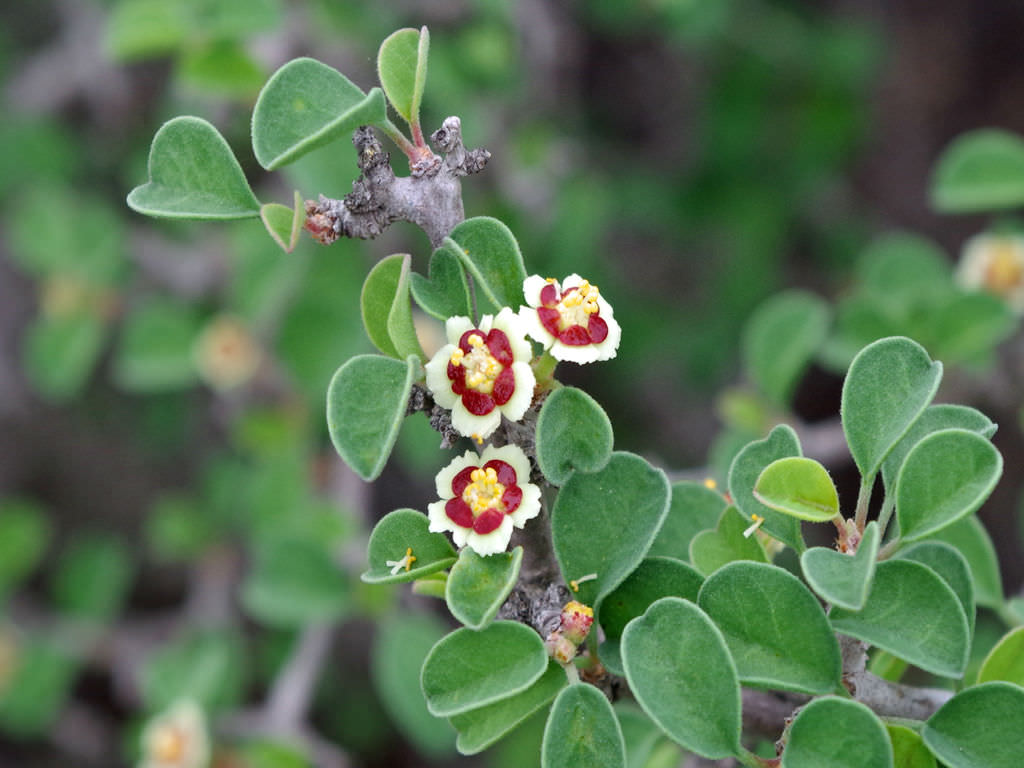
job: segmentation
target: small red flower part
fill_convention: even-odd
[[[540,488],[528,482],[531,464],[522,449],[515,445],[507,445],[499,448],[488,446],[479,457],[472,450],[455,459],[436,476],[436,488],[441,500],[428,504],[429,530],[433,532],[450,532],[457,547],[469,546],[482,556],[506,551],[514,527],[521,528],[540,512]]]
[[[526,325],[526,333],[545,346],[557,360],[565,360],[582,364],[614,358],[621,338],[621,328],[613,316],[612,308],[600,294],[598,288],[576,274],[571,274],[560,285],[557,280],[534,275],[527,278],[523,283],[524,296],[528,306],[521,307],[519,315]]]
[[[425,367],[427,385],[437,404],[452,411],[452,424],[462,435],[482,439],[487,437],[499,426],[502,416],[512,421],[520,420],[532,401],[536,379],[530,364],[532,349],[518,316],[509,308],[504,308],[496,316],[484,315],[477,327],[467,317],[455,316],[446,321],[446,333],[449,343],[440,349]]]

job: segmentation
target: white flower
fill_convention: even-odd
[[[428,504],[429,530],[433,532],[451,532],[456,545],[460,548],[467,545],[483,556],[507,550],[513,527],[521,528],[540,512],[540,489],[529,482],[530,464],[523,450],[514,444],[497,448],[489,445],[479,457],[470,450],[455,459],[436,476],[436,488],[441,500]]]
[[[969,290],[983,290],[1001,297],[1018,314],[1024,314],[1024,237],[1015,235],[982,233],[971,238],[965,243],[956,272],[955,279],[960,286]]]
[[[139,768],[206,768],[210,758],[210,746],[203,712],[195,702],[186,700],[179,702],[147,723],[142,733],[142,758]]]
[[[452,425],[462,435],[482,439],[488,437],[499,425],[503,415],[512,422],[521,419],[531,403],[536,380],[530,364],[532,349],[517,315],[510,308],[504,308],[496,316],[484,315],[476,328],[467,317],[459,316],[449,318],[446,324],[447,344],[439,350],[425,367],[427,385],[437,403],[452,411]]]
[[[529,276],[523,283],[524,296],[528,306],[520,307],[519,315],[526,325],[526,331],[534,339],[544,345],[557,360],[564,360],[582,364],[614,358],[621,338],[621,328],[613,317],[613,310],[600,294],[598,288],[576,274],[571,274],[560,284],[552,278],[545,279],[537,275]]]

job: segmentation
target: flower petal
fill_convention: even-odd
[[[510,465],[515,471],[517,475],[517,484],[521,485],[529,481],[531,466],[525,453],[518,445],[512,444],[499,447],[487,446],[479,458],[479,462],[486,463],[493,460],[502,461]]]
[[[513,512],[505,516],[511,521],[515,527],[522,528],[528,520],[532,519],[540,513],[541,509],[541,492],[539,487],[531,483],[524,483],[520,485],[523,495],[518,508]]]
[[[523,287],[524,298],[527,305],[534,308],[540,306],[541,302],[540,294],[544,287],[548,284],[547,280],[539,275],[531,275],[524,280]]]
[[[445,511],[446,500],[440,500],[427,505],[429,522],[428,531],[438,533],[454,533],[456,526],[448,517]]]
[[[509,516],[504,516],[501,524],[493,532],[481,534],[471,530],[466,533],[464,542],[480,555],[484,556],[504,552],[508,546],[514,526]]]
[[[511,421],[517,421],[521,419],[532,402],[534,390],[536,386],[536,378],[528,362],[517,362],[512,365],[516,386],[511,397],[501,409],[503,415]]]
[[[446,337],[451,345],[457,345],[460,338],[465,332],[475,327],[469,317],[461,316],[453,316],[446,321]]]
[[[451,382],[448,377],[447,372],[451,355],[455,349],[455,344],[448,344],[441,348],[425,366],[426,380],[427,387],[437,404],[446,409],[451,409],[459,397],[452,391]]]
[[[501,417],[501,411],[496,408],[486,415],[474,415],[467,410],[460,398],[452,408],[452,425],[462,435],[471,437],[475,434],[483,438],[488,437],[500,425]]]
[[[453,490],[453,482],[456,476],[468,467],[478,466],[479,459],[473,451],[467,449],[462,456],[457,456],[445,467],[438,472],[435,478],[435,485],[438,496],[445,500],[462,492]]]
[[[519,315],[510,308],[504,307],[494,319],[494,327],[504,332],[508,338],[514,358],[520,361],[528,361],[532,358],[533,348],[526,339],[526,330],[520,322]]]
[[[541,322],[538,314],[538,310],[532,307],[524,306],[520,308],[519,317],[524,330],[529,336],[546,348],[550,347],[556,339],[544,326]]]

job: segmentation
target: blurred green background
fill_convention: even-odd
[[[428,132],[450,113],[461,116],[466,145],[491,150],[491,164],[464,184],[466,215],[496,215],[517,234],[530,272],[560,277],[576,271],[601,287],[623,328],[623,343],[614,362],[560,373],[592,393],[610,412],[619,448],[639,452],[665,468],[721,477],[733,449],[778,418],[834,426],[843,369],[872,331],[913,334],[951,366],[945,398],[975,404],[1001,425],[996,441],[1012,469],[1024,454],[1019,422],[1022,348],[1015,320],[997,312],[976,344],[958,347],[920,306],[912,275],[897,300],[908,311],[857,325],[879,235],[904,229],[932,242],[898,240],[896,250],[925,250],[950,267],[964,239],[988,225],[981,216],[940,217],[927,206],[928,181],[937,156],[958,133],[987,124],[1024,132],[1023,10],[1010,0],[914,2],[739,0],[434,0],[430,2],[311,0],[39,0],[0,7],[0,589],[0,765],[132,765],[140,724],[184,694],[200,700],[216,727],[219,766],[532,765],[539,734],[529,726],[478,759],[453,758],[453,736],[427,717],[416,688],[419,660],[445,625],[426,602],[403,591],[359,584],[366,533],[380,514],[399,506],[424,508],[444,457],[422,414],[407,423],[385,476],[371,487],[346,472],[327,443],[322,404],[329,377],[346,358],[371,349],[359,319],[358,290],[370,266],[387,253],[408,252],[425,272],[430,244],[412,225],[398,224],[377,241],[318,246],[305,236],[294,253],[284,255],[255,222],[220,225],[148,220],[124,206],[126,192],[145,180],[149,141],[164,119],[192,113],[213,122],[227,138],[262,201],[344,195],[356,174],[351,145],[328,146],[274,175],[263,172],[253,158],[248,133],[252,104],[267,76],[291,57],[313,55],[369,89],[378,43],[397,27],[429,25],[432,41],[423,117]],[[759,396],[741,354],[745,323],[762,300],[794,287],[850,309],[833,324],[823,315],[821,353],[780,404]],[[1010,469],[985,509],[1012,594],[1022,580],[1019,480]],[[313,659],[314,679],[302,679],[301,659]]]

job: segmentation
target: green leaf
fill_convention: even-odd
[[[46,399],[55,402],[64,402],[74,397],[84,386],[102,350],[105,330],[102,320],[92,314],[76,313],[71,315],[37,317],[29,326],[22,351],[25,374],[35,390]]]
[[[556,661],[550,660],[543,675],[523,692],[486,706],[452,716],[451,722],[458,732],[457,750],[464,755],[477,754],[490,746],[548,704],[567,683],[566,672]]]
[[[960,602],[953,590],[930,568],[917,562],[895,559],[877,564],[873,587],[862,610],[857,612],[834,606],[829,617],[834,629],[874,645],[934,674],[956,678],[962,676],[968,660],[970,643],[968,623]]]
[[[241,588],[242,603],[250,615],[270,625],[280,627],[300,627],[309,623],[335,621],[348,610],[351,601],[349,581],[341,567],[332,557],[323,541],[316,541],[292,536],[285,538],[272,538],[260,540],[255,547],[252,567]]]
[[[774,403],[781,406],[787,405],[800,378],[828,333],[829,307],[821,298],[807,292],[794,290],[775,295],[759,306],[747,321],[743,341],[743,354],[745,367],[757,387]]]
[[[419,690],[419,678],[423,663],[430,650],[446,633],[445,625],[432,615],[405,612],[380,623],[375,633],[371,658],[371,679],[384,707],[399,730],[422,752],[434,757],[442,757],[453,752],[454,734],[441,720],[430,714]]]
[[[395,31],[383,41],[379,49],[377,61],[378,75],[384,91],[395,110],[411,125],[419,125],[419,112],[426,76],[429,45],[429,33],[425,25],[420,31],[408,27]]]
[[[432,253],[429,265],[429,278],[412,272],[410,285],[412,296],[419,306],[428,314],[443,321],[454,316],[469,316],[473,313],[468,283],[457,246],[451,240],[446,242]]]
[[[31,574],[39,564],[46,551],[52,533],[49,521],[43,509],[35,503],[27,500],[12,498],[0,500],[0,606],[9,594],[25,578]]]
[[[267,170],[273,170],[293,162],[309,152],[348,135],[361,125],[383,125],[386,120],[386,107],[383,93],[375,87],[366,94],[338,71],[312,58],[298,58],[286,63],[273,74],[260,93],[253,111],[252,126],[253,151],[258,162]]]
[[[363,286],[360,301],[364,325],[371,340],[384,354],[401,359],[413,355],[423,359],[424,355],[418,340],[412,317],[409,295],[409,284],[411,256],[407,254],[394,254],[379,261],[369,273]]]
[[[56,722],[71,692],[78,664],[59,646],[57,638],[43,636],[14,638],[16,656],[14,665],[0,690],[0,731],[6,735],[38,739],[51,735]]]
[[[260,214],[260,204],[253,193],[236,158],[225,140],[213,125],[199,117],[183,116],[168,121],[159,129],[152,142],[148,160],[149,182],[133,189],[128,196],[127,205],[140,213],[157,217],[219,220],[255,217]]]
[[[205,35],[214,38],[245,38],[280,27],[282,11],[279,0],[191,0],[188,4],[191,10],[192,34],[197,37]]]
[[[119,386],[130,392],[149,393],[167,391],[184,388],[196,382],[198,376],[193,352],[200,329],[200,317],[193,306],[175,300],[151,299],[130,313],[125,319],[113,365],[113,374]]]
[[[957,596],[967,617],[970,636],[973,637],[975,622],[975,606],[974,591],[969,566],[966,560],[955,547],[943,542],[933,541],[923,541],[898,552],[898,557],[921,563],[931,568],[946,582]]]
[[[1002,473],[1003,461],[997,449],[982,435],[962,429],[945,429],[933,433],[920,440],[908,454],[896,482],[896,504],[901,536],[906,541],[918,540],[953,523],[978,509],[991,492]]]
[[[994,681],[1005,681],[1024,687],[1024,626],[1020,626],[1011,630],[999,640],[986,657],[978,674],[978,683],[982,683]]]
[[[865,768],[893,768],[893,751],[885,727],[875,714],[865,705],[855,701],[833,697],[825,697],[813,701],[801,709],[791,727],[781,763],[782,768]]]
[[[630,620],[643,614],[651,604],[662,597],[675,596],[695,602],[703,579],[700,573],[681,561],[666,557],[648,557],[614,590],[603,599],[598,607],[597,615],[605,636],[605,642],[601,644],[599,653],[602,661],[615,674],[623,674],[620,650],[620,640],[623,630]]]
[[[626,762],[625,746],[620,726],[609,701],[599,689],[589,684],[579,683],[570,686],[561,691],[555,700],[545,728],[541,753],[541,768],[625,768]]]
[[[697,606],[680,598],[666,597],[653,603],[643,615],[633,620],[626,626],[622,639],[622,658],[630,688],[646,713],[675,741],[688,749],[712,760],[738,754],[741,727],[740,688],[736,668],[721,632]]]
[[[941,429],[958,428],[975,432],[986,438],[991,438],[998,428],[989,418],[976,409],[966,406],[950,404],[938,404],[928,406],[903,437],[895,445],[883,463],[882,473],[886,488],[894,490],[898,473],[911,449],[926,436]]]
[[[775,460],[787,457],[801,456],[801,448],[796,434],[788,425],[781,425],[774,428],[765,439],[749,443],[734,458],[728,473],[728,488],[734,504],[749,524],[755,514],[764,518],[761,530],[800,552],[806,548],[801,535],[799,520],[765,506],[754,497],[753,490],[762,471]]]
[[[524,302],[522,283],[527,278],[522,255],[517,240],[505,224],[496,219],[488,217],[474,217],[461,222],[451,233],[450,238],[455,244],[455,248],[465,266],[474,277],[479,290],[492,304],[495,312],[506,306],[516,308]]]
[[[157,56],[174,51],[184,43],[188,33],[188,15],[186,5],[177,3],[168,3],[163,0],[123,0],[112,7],[107,23],[105,47],[116,60],[126,61]]]
[[[940,760],[951,768],[1018,768],[1024,749],[1024,688],[1005,682],[989,682],[960,691],[929,718],[922,732],[924,741]]]
[[[686,561],[689,561],[689,548],[692,538],[702,530],[715,528],[727,505],[725,498],[718,492],[700,483],[684,481],[672,485],[671,500],[668,514],[657,536],[648,553],[650,556],[663,555]]]
[[[825,547],[813,547],[804,552],[801,558],[801,568],[810,587],[827,602],[852,611],[859,611],[867,600],[873,581],[880,538],[878,523],[874,520],[866,526],[860,543],[853,556]]]
[[[218,630],[192,631],[146,657],[141,669],[140,684],[143,701],[147,710],[156,711],[165,709],[182,699],[193,699],[208,711],[228,710],[240,702],[246,683],[245,650],[241,637],[232,632]]]
[[[733,562],[710,575],[701,587],[697,603],[722,632],[742,683],[768,688],[790,690],[812,694],[824,694],[834,691],[839,683],[841,667],[838,643],[818,600],[795,576],[777,566],[750,562]]]
[[[789,457],[774,461],[763,470],[756,483],[753,492],[754,497],[763,504],[775,510],[794,517],[815,522],[828,522],[840,512],[837,491],[826,469],[815,460],[802,457]]]
[[[188,47],[178,60],[177,77],[182,83],[212,95],[249,101],[258,93],[266,78],[266,71],[249,53],[240,41],[219,39]]]
[[[524,691],[542,676],[548,667],[548,656],[540,637],[531,627],[511,621],[496,621],[480,632],[465,628],[455,630],[437,643],[426,657],[421,676],[421,683],[429,711],[434,715],[447,717],[482,707]]]
[[[690,560],[696,569],[704,575],[709,575],[727,563],[739,560],[767,562],[764,549],[755,536],[746,537],[742,535],[747,526],[747,522],[735,507],[728,507],[723,513],[715,530],[706,530],[697,534],[690,543]]]
[[[368,545],[368,555],[369,568],[360,576],[363,581],[369,583],[390,583],[411,581],[447,568],[456,562],[456,554],[445,534],[428,532],[429,519],[422,513],[412,509],[398,509],[388,514],[377,523],[371,534]],[[404,558],[409,547],[416,559],[408,571],[403,568],[392,574],[393,567],[387,561],[397,562]]]
[[[593,474],[574,473],[562,487],[551,511],[552,542],[564,579],[569,582],[594,573],[597,578],[579,583],[578,600],[592,606],[621,583],[645,556],[667,512],[671,490],[665,474],[634,454],[615,451],[605,468]]]
[[[942,376],[942,363],[932,361],[923,347],[906,337],[889,337],[870,344],[859,352],[851,364],[843,386],[841,408],[842,424],[851,453],[864,479],[873,478],[891,449],[906,433],[932,399]]]
[[[925,745],[920,734],[908,727],[887,722],[886,727],[893,750],[893,762],[894,768],[936,768],[935,758]]]
[[[976,601],[979,605],[998,610],[1003,604],[1003,592],[998,560],[992,541],[979,519],[972,514],[938,531],[927,538],[931,540],[945,541],[958,549],[967,561],[971,571]]]
[[[291,253],[297,244],[305,219],[304,202],[298,190],[294,190],[293,209],[277,203],[267,203],[261,206],[260,217],[267,231],[277,244],[287,253]]]
[[[468,547],[462,550],[448,577],[445,594],[446,603],[453,616],[470,629],[480,630],[489,625],[516,583],[523,555],[523,547],[517,546],[510,552],[481,556]]]
[[[55,604],[60,611],[75,617],[100,621],[111,621],[120,610],[131,585],[134,569],[129,551],[124,543],[116,537],[100,534],[79,535],[70,542],[58,561],[52,584]]]
[[[360,355],[349,360],[336,372],[329,385],[327,396],[327,415],[328,429],[333,443],[339,454],[360,477],[369,482],[381,473],[392,449],[405,414],[411,389],[419,364],[414,356],[404,362],[374,355]]]
[[[186,562],[197,560],[206,549],[217,540],[218,532],[218,522],[212,519],[200,503],[192,498],[174,495],[167,495],[157,499],[147,514],[145,525],[145,536],[147,544],[157,560],[168,562]]]
[[[555,486],[561,486],[577,471],[587,473],[599,471],[606,465],[612,455],[613,433],[607,414],[595,400],[583,391],[572,387],[563,387],[551,393],[544,402],[537,420],[536,433],[537,461],[544,476]]]
[[[1024,142],[1016,134],[997,129],[979,129],[959,136],[943,152],[936,166],[931,184],[930,193],[932,206],[942,213],[972,213],[1016,208],[1024,204]]]
[[[980,292],[958,293],[938,307],[929,321],[935,342],[934,349],[937,355],[946,359],[962,361],[969,365],[991,367],[991,358],[997,344],[1012,335],[1019,328],[1019,320],[1006,300],[998,296]]]
[[[674,744],[664,741],[660,728],[633,702],[620,699],[613,706],[621,728],[626,749],[627,761],[627,768],[654,768],[649,762],[658,743],[679,750]],[[679,765],[677,760],[671,765]]]
[[[870,244],[859,259],[857,267],[862,290],[879,298],[887,305],[901,307],[948,294],[953,290],[952,276],[948,257],[936,244],[915,234],[903,232],[892,232],[880,236]]]

